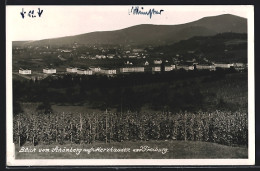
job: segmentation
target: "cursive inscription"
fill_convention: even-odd
[[[145,10],[144,7],[134,6],[136,7],[132,6],[131,10],[129,10],[129,16],[130,14],[137,15],[145,15],[149,16],[150,20],[151,19],[153,15],[161,15],[164,10],[163,9],[157,10],[153,9],[155,8]]]

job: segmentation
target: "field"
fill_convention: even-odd
[[[36,152],[31,153],[17,152],[22,149],[16,145],[16,159],[207,159],[216,159],[247,158],[248,152],[246,147],[232,147],[218,144],[214,143],[203,142],[183,141],[157,141],[153,140],[151,141],[144,141],[134,142],[130,141],[122,142],[115,142],[106,144],[104,143],[87,144],[82,145],[78,144],[71,144],[64,145],[56,144],[45,146],[47,145],[32,146],[27,144],[24,148],[36,148]],[[109,148],[118,149],[130,148],[130,152],[91,152],[88,154],[87,150],[80,152],[77,156],[76,152],[51,152],[54,147],[54,150],[57,146],[62,149],[66,148],[68,149],[72,147],[74,149],[88,149],[101,147],[103,149]],[[157,146],[158,151],[150,152],[145,151],[141,152],[133,152],[134,149],[140,149],[141,146],[148,146],[147,150],[148,149],[154,148],[155,150]],[[39,152],[40,148],[45,149],[50,149],[50,152]],[[165,149],[169,150],[164,154]]]
[[[43,114],[28,113],[16,115],[14,118],[14,142],[20,146],[22,146],[28,143],[37,146],[42,144],[47,145],[58,144],[62,145],[67,144],[93,144],[97,142],[102,142],[106,143],[132,141],[168,140],[200,141],[217,143],[232,146],[247,146],[247,140],[248,134],[247,127],[247,114],[239,111],[233,112],[226,112],[216,111],[211,113],[207,112],[190,113],[186,112],[176,113],[165,112],[153,113],[115,113],[107,111],[103,113],[75,113],[67,113]]]
[[[75,77],[67,76],[63,78],[51,78],[36,82],[14,80],[14,107],[15,111],[13,119],[14,142],[16,146],[16,158],[72,158],[76,158],[74,154],[51,153],[51,155],[44,153],[18,153],[19,149],[23,147],[39,148],[70,147],[74,148],[97,147],[119,148],[128,147],[132,149],[145,145],[154,148],[168,148],[170,153],[162,154],[155,152],[143,152],[137,153],[133,152],[123,153],[94,153],[90,155],[83,153],[75,155],[79,158],[246,158],[248,142],[247,81],[247,72],[239,73],[232,71],[219,71],[213,72],[185,72],[181,71],[158,75],[130,75],[126,77],[119,76],[114,78],[98,77]]]

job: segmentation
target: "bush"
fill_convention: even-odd
[[[53,111],[49,102],[45,102],[41,103],[37,108],[37,111],[41,113],[48,114],[48,113],[52,113]]]

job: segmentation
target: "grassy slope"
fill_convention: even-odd
[[[246,110],[247,110],[248,98],[248,78],[247,73],[237,73],[235,74],[229,74],[223,79],[205,83],[201,84],[203,86],[202,91],[203,94],[211,93],[215,93],[216,95],[215,99],[223,99],[225,102],[232,103],[238,105]],[[212,101],[215,100],[213,99],[208,99]]]
[[[201,159],[210,158],[214,159],[222,158],[220,159],[239,158],[248,158],[248,149],[245,147],[231,147],[217,144],[213,143],[203,142],[181,141],[140,141],[138,142],[114,142],[106,144],[104,143],[99,143],[84,145],[78,145],[74,144],[71,146],[70,144],[64,145],[56,145],[62,148],[64,147],[69,148],[71,147],[76,148],[82,148],[88,149],[92,147],[112,148],[131,148],[131,150],[131,152],[108,153],[108,152],[99,153],[101,152],[93,152],[89,154],[85,152],[81,152],[78,156],[74,153],[51,153],[53,152],[45,153],[38,153],[40,152],[32,153],[18,153],[20,148],[16,146],[16,158],[19,159],[79,159],[77,158],[84,159]],[[136,153],[132,152],[133,149],[139,148],[143,145],[148,146],[152,148],[168,148],[168,153],[164,154],[157,152],[140,152]],[[54,145],[41,145],[35,146],[37,152],[38,148],[52,148],[57,146],[53,144]],[[28,145],[24,146],[34,148],[33,146]]]

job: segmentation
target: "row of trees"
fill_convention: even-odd
[[[194,111],[205,108],[207,111],[208,102],[204,99],[209,96],[204,85],[210,82],[215,83],[219,86],[215,88],[221,87],[219,81],[225,79],[225,74],[233,72],[231,71],[220,71],[212,72],[208,71],[194,72],[180,72],[174,72],[162,74],[143,74],[123,75],[113,78],[109,78],[105,76],[99,76],[87,77],[67,75],[63,77],[54,78],[50,77],[37,82],[22,81],[14,80],[13,84],[15,107],[16,105],[19,109],[18,102],[36,102],[62,104],[83,104],[88,103],[90,106],[101,109],[112,108],[116,108],[120,111],[139,111],[144,105],[148,106],[154,110],[163,110],[166,108],[172,111],[177,111],[181,110]],[[214,98],[218,98],[213,90],[210,96]],[[216,107],[215,102],[220,99],[216,99],[212,101]],[[239,87],[241,83],[238,80]]]

